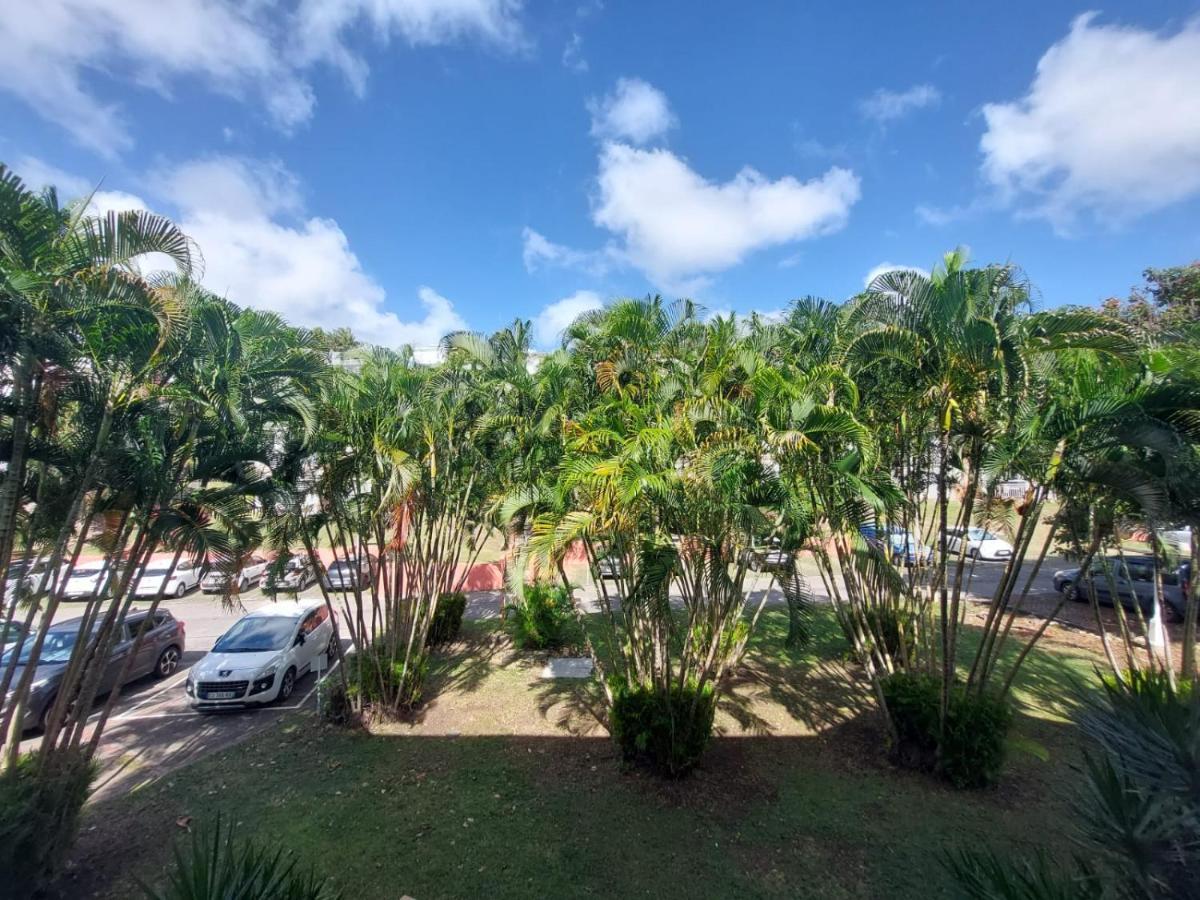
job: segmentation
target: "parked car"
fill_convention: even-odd
[[[294,593],[304,590],[316,581],[316,573],[310,561],[305,557],[293,556],[286,561],[280,571],[276,571],[273,566],[269,568],[263,582],[263,592],[272,595],[278,593]]]
[[[1166,530],[1160,533],[1160,539],[1164,545],[1180,557],[1187,558],[1191,552],[1191,545],[1192,531],[1190,527],[1183,526]]]
[[[269,564],[265,558],[255,555],[244,561],[231,560],[219,562],[204,575],[200,582],[201,590],[205,593],[244,592],[253,584],[259,584]]]
[[[1014,549],[1009,542],[983,528],[973,526],[968,528],[954,527],[947,530],[947,550],[957,555],[965,542],[966,548],[965,552],[968,557],[982,560],[1001,561],[1011,558]]]
[[[1155,560],[1152,556],[1126,554],[1124,567],[1119,557],[1094,558],[1089,568],[1089,577],[1099,604],[1112,607],[1114,586],[1123,606],[1132,610],[1136,602],[1145,616],[1152,616],[1154,611],[1154,582]],[[1186,563],[1176,568],[1162,573],[1163,600],[1170,614],[1181,619],[1186,605],[1186,588],[1189,580],[1190,566]],[[1080,580],[1080,567],[1057,570],[1053,577],[1054,588],[1069,599],[1085,602],[1089,599],[1085,581]],[[1112,582],[1105,573],[1107,563]]]
[[[328,566],[324,575],[324,583],[327,589],[345,592],[370,587],[375,566],[375,557],[368,554],[360,554],[336,559]]]
[[[114,582],[119,576],[121,568],[106,559],[98,563],[78,565],[68,574],[64,566],[63,575],[66,579],[65,586],[61,586],[64,599],[69,600],[89,599],[98,595],[106,580],[111,576]]]
[[[625,567],[624,562],[621,557],[614,555],[605,555],[597,558],[597,570],[601,579],[616,579],[624,577],[625,571]]]
[[[0,625],[0,652],[3,652],[19,642],[28,635],[28,630],[24,624],[13,620],[6,625]]]
[[[286,701],[291,696],[297,680],[314,667],[319,656],[329,665],[336,657],[336,633],[327,608],[320,600],[273,604],[256,610],[242,618],[217,640],[212,651],[193,666],[185,683],[185,689],[192,707],[199,710],[211,710]]]
[[[869,543],[881,552],[886,554],[894,565],[912,566],[918,564],[928,565],[933,563],[933,549],[923,544],[918,537],[899,526],[889,525],[878,527],[871,525],[860,526],[860,532]]]
[[[10,563],[6,576],[4,587],[4,599],[9,600],[17,596],[29,597],[37,590],[48,567],[46,559],[40,558],[14,558]]]
[[[791,569],[793,562],[793,554],[776,546],[746,548],[739,555],[741,560],[750,570],[772,572]]]
[[[135,597],[156,597],[162,591],[163,595],[180,598],[200,585],[203,570],[199,564],[194,565],[182,559],[171,573],[169,563],[151,561],[136,578],[133,588]]]
[[[52,708],[73,650],[79,638],[85,620],[81,617],[54,624],[48,629],[33,678],[22,725],[24,730],[44,727],[47,716]],[[177,670],[185,648],[185,626],[166,609],[158,609],[154,613],[125,683],[150,675],[165,679]],[[100,694],[108,693],[115,687],[140,628],[151,614],[147,611],[132,610],[120,625],[120,634],[104,672],[99,689]],[[3,658],[4,665],[19,651],[13,677],[14,686],[31,656],[32,640],[6,649]],[[94,618],[90,637],[95,638],[96,627]]]

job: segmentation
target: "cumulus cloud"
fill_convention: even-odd
[[[110,158],[130,148],[134,139],[120,106],[103,101],[94,88],[99,75],[169,95],[173,85],[184,77],[195,78],[216,93],[261,105],[269,119],[287,133],[312,117],[316,99],[306,76],[306,66],[322,60],[341,68],[357,91],[363,91],[368,67],[344,40],[347,30],[366,24],[381,42],[397,36],[412,44],[433,44],[473,37],[512,48],[521,42],[518,0],[339,0],[332,2],[305,0],[296,8],[282,0],[241,3],[234,0],[160,0],[150,4],[120,0],[41,0],[35,3],[11,3],[0,20],[0,89],[11,93],[43,117],[67,130],[78,142]]]
[[[613,92],[601,98],[589,100],[587,106],[592,118],[591,133],[595,138],[625,140],[637,144],[645,144],[663,136],[677,124],[665,95],[650,84],[637,78],[619,78]]]
[[[881,89],[859,103],[861,115],[882,125],[895,121],[919,109],[937,105],[941,99],[941,93],[935,86],[928,84],[919,84],[903,91],[896,91]]]
[[[870,270],[865,276],[863,284],[864,288],[869,287],[876,278],[885,273],[894,271],[913,272],[929,277],[929,270],[914,266],[896,264],[889,262],[882,262]]]
[[[331,327],[348,326],[365,341],[388,346],[410,344],[416,347],[436,345],[446,333],[469,328],[450,300],[426,285],[417,289],[415,314],[405,319],[386,308],[386,291],[366,273],[336,220],[308,215],[299,181],[279,163],[224,156],[189,161],[154,174],[146,182],[153,204],[134,194],[118,191],[96,191],[89,209],[96,214],[138,208],[169,213],[203,251],[204,268],[198,275],[206,287],[240,305],[275,311],[295,325]],[[25,158],[19,168],[31,185],[56,184],[65,199],[90,192],[89,182],[34,158]]]
[[[539,313],[533,321],[533,335],[535,344],[540,347],[547,348],[559,343],[564,330],[584,313],[602,308],[604,303],[598,294],[589,290],[581,290],[569,296],[547,305]]]
[[[1178,202],[1200,192],[1200,20],[1193,20],[1174,33],[1159,33],[1135,27],[1097,24],[1094,12],[1076,18],[1068,34],[1042,56],[1027,94],[1011,102],[986,104],[982,109],[987,128],[981,140],[984,175],[1008,201],[1020,204],[1025,212],[1045,217],[1063,230],[1083,212],[1113,223]]]
[[[850,210],[860,195],[859,179],[849,170],[833,166],[821,177],[802,182],[788,175],[772,181],[749,166],[724,183],[712,183],[690,168],[684,160],[664,149],[645,150],[618,143],[607,143],[601,151],[597,193],[591,213],[594,223],[612,232],[620,241],[619,254],[665,288],[739,264],[752,251],[836,231],[845,224]]]

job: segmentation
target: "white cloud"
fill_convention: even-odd
[[[120,107],[102,100],[93,89],[97,80],[110,79],[157,91],[168,97],[175,82],[194,77],[219,94],[260,104],[274,123],[287,133],[311,118],[316,100],[305,71],[309,64],[323,60],[338,66],[360,93],[365,83],[367,64],[345,44],[344,33],[361,24],[369,25],[380,42],[399,35],[413,45],[441,43],[473,37],[510,48],[521,44],[518,0],[306,0],[297,8],[280,0],[243,3],[233,0],[157,0],[151,3],[122,0],[41,0],[8,4],[0,24],[0,89],[13,94],[40,115],[64,128],[80,143],[110,158],[132,147],[133,137]]]
[[[645,144],[662,136],[677,124],[665,95],[647,82],[634,78],[619,78],[613,92],[602,98],[589,100],[587,106],[592,118],[591,135],[603,139],[627,140],[636,144]]]
[[[240,305],[275,311],[297,326],[349,327],[363,340],[380,345],[425,347],[436,345],[445,334],[470,327],[448,299],[426,285],[417,289],[418,314],[408,321],[387,309],[385,289],[365,272],[336,221],[307,215],[299,180],[280,163],[225,156],[191,160],[149,176],[146,185],[156,202],[151,204],[136,195],[120,191],[96,191],[88,210],[96,214],[139,208],[170,213],[203,254],[203,268],[198,274],[206,287]],[[36,158],[26,157],[18,162],[16,171],[33,187],[56,184],[64,201],[88,194],[93,189],[88,181]],[[143,268],[165,267],[165,260],[150,259]]]
[[[596,251],[579,250],[553,242],[537,231],[526,226],[523,230],[523,261],[527,271],[532,272],[547,266],[577,269],[596,276],[604,275],[612,266],[613,260],[610,253],[604,250]]]
[[[860,102],[859,107],[863,116],[884,125],[901,118],[919,109],[936,105],[940,102],[941,92],[931,84],[919,84],[900,92],[880,88],[874,94]]]
[[[533,321],[533,335],[535,344],[539,347],[548,348],[560,342],[563,331],[584,313],[602,308],[604,304],[601,298],[597,293],[587,290],[580,290],[573,294],[548,305],[542,309]]]
[[[589,70],[589,64],[582,54],[582,37],[574,32],[564,47],[561,58],[563,66],[572,71],[580,74],[585,73]]]
[[[435,45],[466,39],[477,39],[503,49],[515,50],[525,46],[526,40],[519,18],[522,0],[302,0],[296,14],[296,41],[301,58],[306,61],[322,60],[339,67],[357,93],[363,93],[368,69],[364,60],[347,45],[345,34],[361,26],[369,26],[378,40],[385,43],[396,36],[414,46]]]
[[[914,266],[896,264],[889,262],[882,262],[870,270],[865,276],[863,284],[864,288],[869,287],[876,278],[885,273],[893,271],[913,272],[929,277],[929,270]]]
[[[743,168],[731,181],[711,183],[689,167],[685,161],[666,150],[644,150],[618,143],[607,143],[601,151],[597,195],[593,202],[592,221],[620,237],[619,254],[664,288],[697,287],[696,277],[727,269],[755,250],[805,239],[841,229],[860,194],[859,178],[847,169],[832,167],[822,176],[803,183],[788,175],[772,181],[750,167]]]
[[[1088,212],[1112,223],[1183,200],[1200,192],[1200,20],[1193,20],[1172,35],[1138,28],[1096,24],[1094,12],[1076,18],[1067,36],[1043,54],[1027,94],[1015,101],[983,106],[987,129],[981,140],[984,176],[1010,201],[1020,203],[1026,212],[1048,218],[1059,228],[1068,229],[1078,214]]]

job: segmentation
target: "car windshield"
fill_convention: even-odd
[[[338,560],[331,565],[330,569],[334,571],[347,570],[353,570],[358,564],[357,560],[352,561]]]
[[[289,642],[296,623],[294,618],[274,616],[256,616],[243,618],[215,643],[212,651],[221,653],[255,652],[284,649]]]
[[[78,640],[79,631],[57,630],[51,630],[46,634],[39,658],[38,665],[68,663],[72,650]],[[27,640],[21,647],[21,652],[18,662],[20,666],[28,663],[35,641]],[[7,666],[15,652],[15,648],[5,653],[3,660]]]
[[[980,540],[994,540],[996,536],[982,528],[973,527],[969,531],[969,535],[971,539]]]
[[[164,567],[159,567],[157,568],[149,568],[144,571],[143,575],[152,576],[165,576],[168,572],[168,568]]]
[[[303,561],[296,559],[291,559],[285,564],[284,571],[289,572],[293,572],[301,570],[303,566]]]
[[[76,569],[71,573],[70,578],[88,578],[97,576],[101,574],[102,570],[98,568],[85,568],[83,569]]]

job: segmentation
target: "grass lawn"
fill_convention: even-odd
[[[333,729],[310,717],[293,717],[248,742],[215,754],[131,795],[89,810],[71,873],[60,884],[62,896],[135,896],[134,877],[157,882],[181,831],[176,820],[211,821],[219,811],[240,824],[246,835],[278,840],[336,880],[349,898],[587,896],[717,897],[721,896],[954,897],[939,859],[945,849],[986,844],[1004,852],[1067,851],[1078,746],[1055,698],[1072,678],[1087,676],[1092,661],[1056,652],[1035,653],[1023,680],[1018,731],[1049,749],[1050,761],[1014,754],[999,789],[960,793],[922,775],[895,770],[885,760],[870,702],[839,673],[844,646],[829,615],[818,619],[814,644],[804,652],[783,653],[784,614],[770,611],[717,722],[720,733],[694,774],[676,783],[621,769],[611,743],[593,716],[594,696],[585,685],[539,681],[540,661],[514,652],[492,624],[467,622],[466,639],[439,661],[431,679],[438,692],[418,721],[370,734]]]

